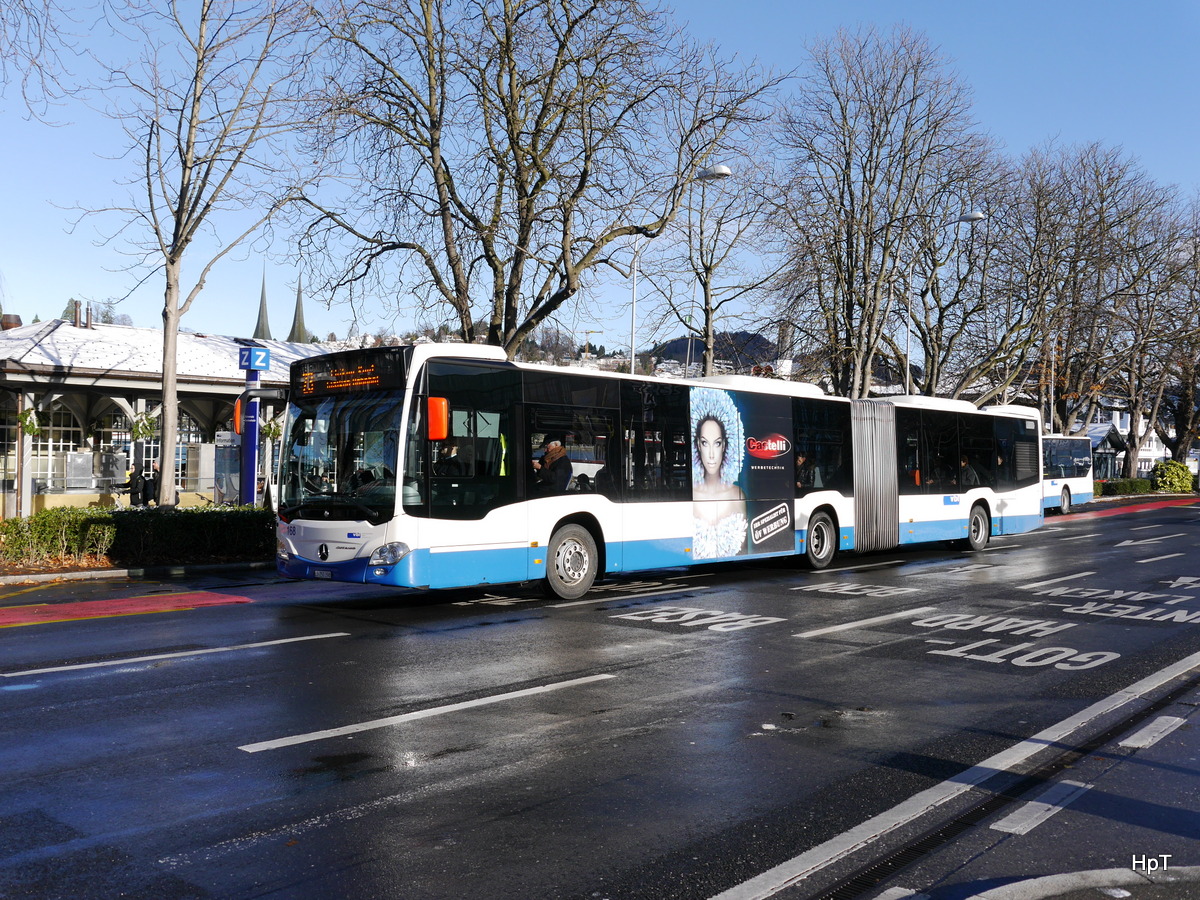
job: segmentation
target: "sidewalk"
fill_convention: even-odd
[[[980,841],[992,843],[954,874],[955,884],[940,884],[926,896],[980,900],[1105,900],[1110,897],[1137,900],[1200,900],[1200,685],[1193,670],[1191,688],[1177,700],[1081,760],[991,822],[981,825]],[[1018,873],[1057,872],[1023,879]]]
[[[238,562],[172,566],[153,566],[136,568],[74,568],[39,571],[24,570],[14,574],[5,573],[5,567],[0,566],[0,585],[108,579],[121,579],[181,577],[230,571],[275,569],[274,561],[254,562]]]

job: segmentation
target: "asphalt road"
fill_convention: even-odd
[[[840,558],[834,570],[815,574],[787,561],[674,570],[607,582],[580,602],[547,601],[533,587],[408,594],[354,586],[281,582],[269,573],[234,572],[170,580],[4,585],[0,595],[0,897],[75,898],[676,898],[969,896],[987,882],[989,853],[1005,875],[1095,867],[1098,837],[1068,833],[1021,857],[988,825],[1016,812],[1028,794],[1088,758],[1088,743],[1142,724],[1194,686],[1200,660],[1199,508],[1187,506],[1050,518],[1040,532],[998,540],[980,554],[939,547]],[[1146,815],[1181,814],[1170,826],[1118,853],[1172,854],[1172,865],[1197,865],[1194,782],[1189,795],[1147,803]]]

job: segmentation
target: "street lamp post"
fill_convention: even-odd
[[[636,322],[638,271],[639,258],[643,243],[639,240],[635,245],[631,272],[632,282],[632,301],[629,363],[629,374],[634,374]]]
[[[905,395],[911,395],[911,347],[912,325],[912,295],[910,286],[905,284],[906,308],[906,337],[905,360]],[[942,224],[939,228],[943,228],[964,223],[972,225],[986,218],[986,214],[978,210],[972,210],[962,214],[954,220]]]
[[[727,165],[717,165],[700,169],[694,180],[701,183],[701,192],[700,227],[702,234],[704,223],[704,183],[724,179],[732,176],[732,170]],[[712,327],[709,305],[709,295],[706,290],[704,298],[704,326],[707,338],[707,330]],[[712,361],[705,343],[704,375],[710,374]],[[697,251],[700,258],[699,262],[703,264],[703,249],[702,240],[697,240]],[[688,348],[690,361],[691,337],[689,327],[688,332]],[[697,273],[697,283],[699,283],[699,273]]]
[[[637,303],[638,269],[643,242],[639,241],[635,246],[631,271],[632,284],[631,327],[629,347],[630,367],[630,374],[634,373],[636,356],[636,313]],[[703,182],[729,177],[733,171],[726,165],[717,165],[700,169],[693,180]]]

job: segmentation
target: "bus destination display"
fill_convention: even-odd
[[[292,377],[293,390],[300,397],[353,393],[385,389],[403,389],[405,380],[405,361],[401,353],[364,353],[360,351],[351,351],[299,361],[293,364]]]

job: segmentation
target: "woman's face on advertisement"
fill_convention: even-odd
[[[724,432],[719,423],[709,418],[700,425],[697,435],[697,448],[701,462],[706,474],[714,476],[718,474],[724,459],[725,449],[725,439]]]

